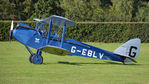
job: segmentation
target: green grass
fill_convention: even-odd
[[[137,60],[139,62],[137,63],[131,63],[124,65],[122,63],[118,62],[109,61],[96,59],[86,58],[75,56],[58,56],[46,53],[43,53],[44,63],[41,65],[37,65],[29,63],[28,58],[29,60],[29,54],[25,48],[24,46],[17,42],[0,42],[0,84],[149,84],[149,44],[147,43],[142,44],[140,54]],[[112,51],[122,44],[120,43],[88,43],[88,44],[105,49],[111,51]]]

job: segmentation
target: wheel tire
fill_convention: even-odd
[[[32,59],[32,63],[35,64],[42,64],[43,62],[43,57],[39,55],[33,55]]]
[[[34,55],[30,55],[29,60],[30,63],[32,63],[32,60]]]

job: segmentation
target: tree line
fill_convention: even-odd
[[[58,15],[63,16],[70,19],[74,21],[83,22],[87,21],[98,22],[110,22],[114,21],[118,22],[122,21],[123,22],[149,22],[149,1],[147,0],[0,0],[0,20],[22,20],[26,21],[27,20],[31,20],[34,18],[44,18],[48,17],[52,15]]]

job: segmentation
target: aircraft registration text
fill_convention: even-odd
[[[84,49],[77,49],[77,47],[76,46],[72,46],[71,49],[71,53],[80,53],[81,55],[90,57],[94,58],[98,58],[102,59],[102,58],[104,55],[104,53],[97,53],[97,52],[92,50],[86,49],[82,48]]]

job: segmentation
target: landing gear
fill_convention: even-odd
[[[34,55],[30,55],[29,60],[30,63],[32,63],[32,59]]]
[[[43,62],[43,57],[39,55],[33,55],[32,59],[32,63],[35,64],[42,64]]]
[[[125,64],[125,62],[121,62],[123,63],[124,66]]]
[[[29,52],[31,54],[29,58],[29,62],[35,64],[42,64],[43,62],[43,57],[41,56],[42,52],[41,50],[37,50],[37,51],[38,52],[34,53],[30,50],[28,46],[25,46]]]
[[[42,56],[37,54],[32,54],[34,55],[30,55],[29,60],[30,63],[37,64],[42,64],[43,62],[43,57]]]

